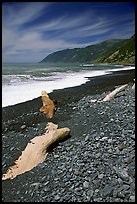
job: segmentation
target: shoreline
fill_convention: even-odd
[[[66,103],[78,101],[81,97],[85,96],[88,94],[94,95],[114,88],[114,86],[121,85],[125,83],[131,82],[135,77],[135,70],[126,70],[122,71],[115,71],[109,74],[101,76],[91,77],[86,77],[90,80],[83,84],[78,86],[65,88],[63,89],[53,90],[53,92],[49,93],[49,96],[53,99],[58,101],[60,106],[64,105]],[[27,101],[17,104],[5,107],[2,107],[2,117],[3,121],[7,121],[8,120],[13,119],[17,116],[22,115],[20,114],[31,112],[35,112],[39,111],[39,109],[42,105],[41,98],[40,96],[36,98],[28,101]],[[9,112],[11,113],[9,115],[8,111]],[[70,97],[73,96],[72,98]],[[24,108],[25,105],[25,110]]]
[[[71,131],[69,138],[61,142],[52,149],[50,151],[45,161],[30,171],[16,177],[15,179],[2,181],[2,194],[3,202],[70,202],[68,201],[77,202],[125,202],[134,201],[135,195],[135,152],[134,148],[135,120],[135,112],[134,107],[135,98],[134,93],[131,89],[135,76],[135,72],[130,71],[121,73],[113,73],[109,75],[96,77],[91,79],[87,83],[80,86],[53,91],[49,96],[53,99],[58,101],[58,105],[57,110],[53,118],[48,120],[38,111],[42,104],[40,97],[31,101],[2,109],[3,128],[2,139],[3,144],[2,159],[2,170],[4,174],[19,156],[29,141],[36,136],[43,134],[47,122],[52,122],[59,125],[59,127],[68,127]],[[90,101],[106,95],[109,91],[113,90],[115,86],[124,84],[129,83],[128,88],[119,94],[119,96],[110,101],[105,103],[91,104]]]

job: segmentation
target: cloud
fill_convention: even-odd
[[[55,51],[65,49],[67,48],[82,47],[92,44],[98,43],[109,38],[117,38],[128,37],[130,33],[134,33],[134,22],[133,15],[128,13],[123,15],[121,18],[118,16],[111,16],[105,13],[101,14],[97,13],[97,10],[93,10],[85,11],[76,14],[70,15],[66,13],[61,14],[56,16],[55,13],[50,19],[48,14],[49,10],[52,14],[52,7],[55,3],[41,2],[42,3],[36,2],[27,2],[26,4],[24,1],[21,7],[19,3],[17,5],[13,4],[8,5],[6,4],[3,5],[2,20],[2,45],[3,49],[2,51],[3,61],[20,61],[32,61],[37,62],[41,60],[41,56],[44,57],[49,54]],[[47,13],[48,18],[45,17]]]
[[[4,23],[10,24],[9,23],[9,19],[12,26],[19,26],[31,21],[32,21],[36,19],[42,15],[43,11],[45,12],[45,9],[49,7],[50,5],[50,3],[41,3],[37,2],[36,1],[35,6],[33,2],[26,2],[28,3],[22,2],[22,4],[19,3],[16,5],[15,6],[11,4],[6,5],[4,4],[2,9],[3,11],[3,19]],[[12,22],[11,20],[12,18]]]

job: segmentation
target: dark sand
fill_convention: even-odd
[[[99,94],[105,91],[109,91],[113,90],[115,85],[121,85],[132,81],[132,83],[135,76],[135,70],[127,71],[128,70],[125,71],[113,72],[113,74],[89,78],[91,80],[86,83],[80,86],[58,90],[56,90],[49,94],[50,98],[58,101],[58,107],[60,111],[58,111],[58,114],[56,113],[53,119],[49,120],[56,123],[58,123],[63,120],[67,120],[70,116],[72,112],[72,108],[69,107],[68,104],[74,103],[78,101],[85,96],[90,95],[94,95]],[[48,121],[45,117],[44,118],[40,112],[39,114],[39,109],[42,105],[41,97],[38,97],[38,98],[25,102],[15,105],[6,107],[2,109],[2,111],[3,131],[8,125],[8,129],[13,130],[19,130],[20,125],[26,123],[28,127],[29,125],[36,124],[41,122]],[[23,117],[23,122],[22,119],[22,115]],[[31,117],[29,115],[30,113]]]
[[[121,113],[121,117],[118,122],[119,127],[122,123],[123,127],[120,131],[124,130],[124,123],[126,123],[126,130],[129,130],[127,137],[133,137],[134,133],[134,94],[131,88],[135,74],[135,70],[125,71],[115,72],[109,75],[92,78],[87,83],[80,86],[54,91],[48,95],[53,99],[58,101],[58,107],[54,117],[49,120],[44,117],[42,113],[39,112],[39,108],[43,105],[40,97],[17,105],[6,107],[2,109],[2,140],[3,144],[2,151],[2,172],[5,173],[8,168],[12,165],[16,159],[20,156],[21,152],[32,138],[43,133],[46,126],[47,122],[52,122],[59,125],[59,127],[67,127],[71,129],[70,137],[66,140],[54,145],[50,150],[49,154],[45,162],[39,165],[34,169],[19,176],[12,180],[7,180],[2,182],[2,196],[3,202],[44,202],[53,201],[58,202],[62,201],[67,202],[74,201],[72,202],[101,201],[107,202],[111,201],[115,202],[132,201],[134,200],[134,177],[129,175],[129,179],[124,177],[124,174],[119,176],[115,168],[112,172],[115,170],[114,176],[107,175],[106,180],[102,181],[99,186],[97,185],[99,181],[96,177],[103,178],[101,172],[95,176],[94,174],[100,170],[102,162],[100,163],[96,163],[99,159],[93,160],[93,155],[94,156],[100,152],[95,152],[97,148],[93,147],[91,144],[95,142],[97,136],[102,134],[101,138],[106,136],[111,143],[108,133],[102,133],[106,125],[106,121],[110,121],[112,118],[112,123],[116,124],[116,115]],[[129,82],[129,88],[112,101],[105,104],[90,104],[89,101],[94,98],[97,99],[111,91],[115,88],[115,86],[124,84]],[[134,151],[132,144],[133,138],[130,138],[128,146],[131,152],[133,148],[133,159],[134,157]],[[111,186],[107,185],[107,181],[109,177],[113,178],[115,185]],[[116,127],[109,125],[109,132],[113,133],[118,131]],[[95,138],[90,141],[89,137],[91,130],[96,134]],[[127,108],[127,114],[122,120],[122,108]],[[112,156],[111,161],[106,161],[106,163],[116,163],[116,158]],[[124,184],[125,195],[122,190],[117,192],[116,189],[121,189]],[[121,154],[117,161],[118,162],[122,162],[122,154]],[[134,160],[130,163],[133,170],[134,167]],[[114,144],[116,141],[116,149],[119,143],[114,138]],[[130,156],[126,153],[123,153],[123,159],[125,155]],[[93,163],[93,167],[90,167],[90,162]],[[89,147],[92,152],[87,152]],[[128,102],[132,105],[131,110]],[[104,172],[103,175],[111,173]],[[102,111],[103,117],[99,114]],[[132,94],[129,98],[127,94]],[[127,118],[130,122],[125,122]],[[105,149],[100,143],[101,148]],[[83,143],[83,137],[86,144]],[[105,148],[111,152],[108,147]],[[113,190],[109,192],[108,188]],[[113,115],[110,114],[112,109]],[[93,161],[95,161],[95,169]],[[21,127],[25,124],[24,128]],[[106,152],[104,152],[104,158]]]

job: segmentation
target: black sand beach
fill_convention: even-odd
[[[135,109],[135,93],[132,89],[133,81],[135,74],[134,70],[114,72],[108,75],[91,78],[87,83],[80,86],[54,91],[48,95],[53,99],[58,101],[58,107],[54,117],[48,120],[39,112],[39,108],[43,105],[40,97],[17,105],[6,107],[2,109],[2,172],[5,173],[6,171],[20,155],[29,141],[34,137],[38,135],[42,135],[48,122],[52,122],[59,125],[59,127],[68,127],[72,131],[67,139],[54,145],[50,150],[46,160],[30,171],[16,177],[15,179],[2,181],[2,196],[3,202],[94,202],[134,202],[135,200]],[[91,103],[91,99],[98,99],[104,96],[115,88],[115,86],[124,84],[129,83],[128,88],[112,100],[108,102],[100,103]]]

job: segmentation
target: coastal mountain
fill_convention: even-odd
[[[84,48],[64,49],[66,50],[59,51],[52,53],[43,59],[40,63],[124,63],[122,64],[131,63],[135,63],[135,35],[134,35],[129,39],[117,39],[107,40],[103,42],[93,45],[88,46]]]
[[[133,35],[130,39],[123,41],[123,42],[119,48],[115,48],[117,49],[113,52],[110,52],[109,54],[104,57],[101,58],[97,60],[97,62],[102,63],[124,63],[122,64],[129,63],[135,63],[135,35]]]

